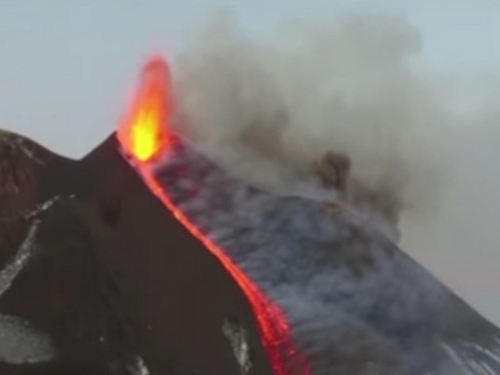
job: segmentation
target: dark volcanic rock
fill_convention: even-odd
[[[84,159],[77,162],[59,157],[24,139],[10,135],[0,140],[0,269],[0,316],[13,317],[31,330],[27,335],[44,337],[33,347],[21,341],[19,353],[27,352],[24,359],[12,359],[3,347],[16,344],[0,333],[0,374],[147,374],[146,369],[139,369],[143,363],[151,374],[202,375],[239,374],[243,371],[237,361],[227,333],[228,322],[234,322],[247,333],[252,364],[247,374],[267,375],[273,373],[268,359],[260,343],[257,327],[249,302],[222,265],[189,234],[150,192],[118,153],[115,138],[111,138]],[[50,356],[40,357],[44,345],[49,347]],[[33,244],[26,240],[32,234]]]

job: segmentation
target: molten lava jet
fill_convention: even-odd
[[[132,106],[126,115],[117,133],[118,138],[123,148],[131,153],[138,160],[142,162],[150,161],[162,151],[168,147],[168,143],[169,138],[164,125],[168,119],[171,103],[167,100],[171,97],[167,95],[166,90],[170,81],[170,72],[161,57],[153,57],[148,63],[143,70],[143,74],[141,78],[142,82],[135,98]]]
[[[128,115],[116,134],[125,154],[132,158],[135,162],[133,163],[150,189],[194,237],[198,239],[224,266],[244,292],[251,303],[256,318],[259,323],[263,344],[267,351],[276,375],[306,375],[311,374],[306,360],[293,345],[290,325],[284,313],[276,303],[263,293],[260,289],[231,258],[192,221],[178,206],[170,196],[168,191],[156,179],[152,162],[177,148],[181,141],[169,131],[168,123],[171,108],[170,75],[167,63],[159,57],[155,57],[148,62],[144,68],[136,98]]]

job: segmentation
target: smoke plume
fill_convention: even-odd
[[[174,72],[177,107],[175,126],[215,161],[225,166],[233,175],[282,194],[310,196],[326,200],[317,167],[329,151],[348,156],[350,167],[346,190],[356,203],[374,202],[366,197],[381,196],[371,207],[398,223],[405,249],[432,267],[439,269],[438,251],[467,252],[479,243],[494,247],[498,236],[490,223],[500,218],[494,209],[500,201],[492,182],[478,166],[490,165],[494,175],[495,142],[498,138],[494,94],[483,92],[490,101],[480,101],[481,105],[465,108],[459,97],[461,93],[449,78],[431,74],[418,58],[424,42],[417,31],[405,18],[379,15],[344,15],[320,24],[288,22],[266,39],[252,38],[241,28],[230,14],[220,13],[208,22],[191,38],[174,63]],[[453,275],[444,275],[444,279],[460,289],[464,284]],[[489,148],[484,149],[485,129],[489,131]],[[385,209],[388,204],[394,212],[387,216]],[[468,212],[477,214],[468,218]]]
[[[290,23],[274,40],[256,41],[245,35],[229,15],[220,15],[188,44],[176,63],[177,90],[183,116],[191,126],[187,129],[184,124],[179,128],[200,143],[210,155],[225,164],[236,174],[281,191],[292,191],[313,172],[313,165],[329,151],[346,154],[351,162],[350,178],[372,191],[388,191],[405,207],[419,207],[436,191],[442,167],[442,147],[447,121],[438,90],[412,67],[412,60],[419,51],[421,43],[418,33],[404,20],[385,16],[346,16],[324,25],[312,27]]]

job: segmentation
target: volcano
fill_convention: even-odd
[[[282,197],[248,185],[228,173],[167,125],[170,111],[168,66],[159,56],[150,61],[143,72],[137,98],[116,132],[82,160],[74,161],[56,155],[32,141],[10,133],[0,133],[0,374],[105,374],[214,375],[225,374],[272,375],[411,375],[500,374],[500,332],[422,267],[401,251],[385,233],[360,218],[356,209],[331,210],[331,203],[299,197]]]
[[[1,296],[0,309],[2,314],[18,317],[32,328],[50,334],[55,348],[54,360],[25,364],[13,363],[2,355],[3,362],[0,368],[1,374],[140,374],[131,370],[140,356],[152,374],[237,374],[251,363],[251,374],[273,374],[269,360],[262,348],[255,320],[249,302],[227,272],[203,247],[156,199],[118,152],[118,143],[114,135],[82,160],[77,162],[58,157],[29,140],[10,134],[1,146],[10,156],[1,161],[11,167],[3,170],[2,181],[8,181],[7,173],[12,174],[13,192],[2,190],[0,211],[2,219],[0,240],[2,268],[9,267],[35,222],[40,221],[29,261],[14,280],[1,280],[12,284]],[[14,174],[22,172],[27,178],[17,179]],[[21,142],[30,155],[20,149]],[[53,202],[49,207],[42,207],[45,202]],[[250,346],[247,355],[244,345]]]

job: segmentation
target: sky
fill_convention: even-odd
[[[54,151],[77,159],[86,154],[114,130],[144,57],[156,51],[172,54],[181,47],[191,31],[215,9],[223,7],[233,11],[241,24],[251,34],[265,36],[281,22],[291,19],[324,20],[345,12],[378,12],[405,16],[421,33],[423,43],[422,58],[432,70],[459,73],[466,84],[469,75],[500,71],[500,22],[500,1],[494,0],[368,0],[364,1],[346,0],[242,0],[224,1],[192,0],[106,0],[69,1],[65,0],[4,0],[0,7],[0,127],[28,136]],[[443,253],[423,263],[458,288],[460,294],[500,326],[500,277],[495,276],[500,268],[500,250],[496,251],[494,242],[484,242],[485,250],[478,249],[471,255]],[[490,188],[500,187],[500,175]],[[467,277],[450,277],[454,271]],[[492,220],[500,219],[496,212],[491,214]],[[500,209],[500,203],[491,207]]]
[[[241,24],[251,32],[265,34],[277,26],[279,22],[292,18],[312,20],[329,18],[341,12],[356,11],[380,12],[404,15],[420,30],[424,41],[422,57],[437,69],[466,70],[479,66],[486,70],[500,63],[500,49],[495,35],[499,35],[500,2],[493,0],[474,1],[456,0],[387,1],[277,0],[272,1],[254,0],[215,1],[173,0],[168,1],[140,0],[105,1],[89,0],[84,2],[47,0],[14,1],[2,1],[0,16],[0,126],[31,136],[51,148],[66,155],[77,157],[84,155],[113,129],[140,64],[146,55],[157,50],[172,54],[180,47],[193,28],[217,7],[223,6],[233,10]]]

